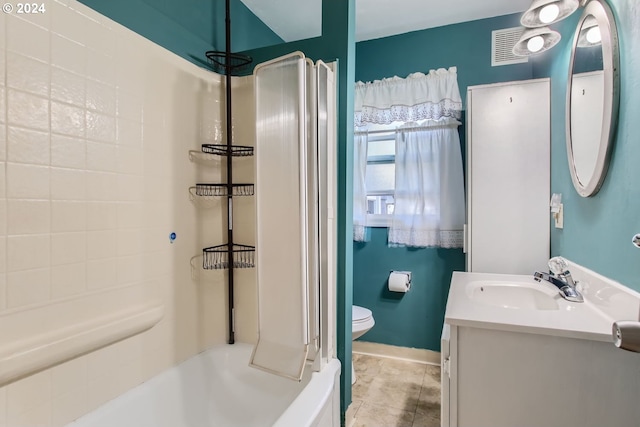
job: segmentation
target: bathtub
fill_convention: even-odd
[[[252,349],[252,345],[238,343],[210,349],[158,375],[71,423],[66,427],[225,427],[229,426],[250,427],[255,426],[302,427],[306,426],[339,427],[339,385],[340,363],[336,360],[331,361],[321,372],[312,372],[307,368],[301,382],[283,378],[249,367],[248,362]]]

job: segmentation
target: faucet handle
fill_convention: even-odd
[[[565,274],[568,270],[568,265],[567,261],[563,258],[559,256],[550,259],[548,263],[549,268],[552,273],[556,275]]]

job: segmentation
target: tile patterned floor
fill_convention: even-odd
[[[440,367],[407,361],[372,356],[354,353],[353,359],[357,380],[352,389],[352,402],[355,420],[354,427],[440,427]]]

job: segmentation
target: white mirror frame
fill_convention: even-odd
[[[589,197],[595,195],[603,184],[608,169],[611,151],[615,134],[618,116],[619,98],[619,57],[618,38],[614,15],[605,0],[592,0],[588,2],[579,21],[574,37],[569,68],[566,105],[566,143],[569,167],[573,185],[581,197]],[[585,20],[590,15],[595,17],[601,30],[604,77],[604,97],[602,130],[600,139],[599,150],[594,173],[588,183],[581,183],[577,176],[573,153],[571,131],[571,105],[572,79],[575,55],[580,31]]]

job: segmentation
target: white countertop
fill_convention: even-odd
[[[569,302],[562,298],[555,287],[549,283],[533,281],[533,276],[484,273],[453,272],[445,316],[445,323],[458,326],[468,326],[516,332],[531,333],[608,342],[612,342],[612,325],[614,320],[605,314],[587,299],[582,303]],[[541,290],[557,303],[557,309],[540,310],[524,308],[513,308],[505,306],[488,305],[472,298],[468,289],[483,284],[519,284]]]

